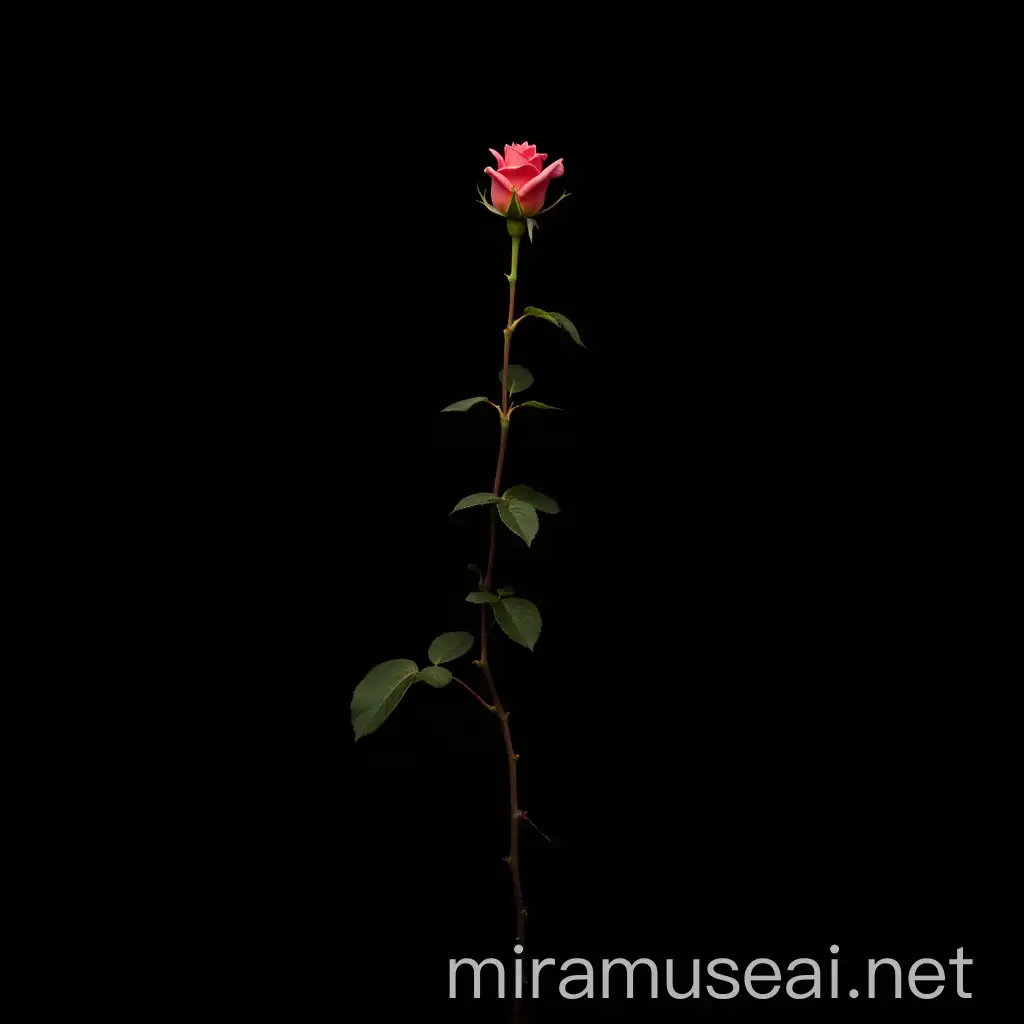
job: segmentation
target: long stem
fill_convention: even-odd
[[[498,517],[496,507],[491,505],[489,550],[486,573],[482,586],[484,590],[489,590],[492,583],[496,546],[497,521]],[[500,492],[500,486],[510,421],[502,417],[501,424],[501,435],[495,476],[493,488],[493,495],[497,497]]]
[[[486,662],[481,662],[481,667],[488,685],[492,700],[501,723],[508,761],[511,815],[510,830],[510,852],[505,859],[510,866],[513,882],[517,916],[517,943],[525,943],[525,928],[526,910],[523,899],[519,863],[519,822],[523,815],[518,805],[517,774],[516,768],[518,757],[514,750],[508,722],[508,714],[502,706],[489,666]]]
[[[526,910],[523,898],[519,862],[519,824],[523,814],[519,807],[516,766],[519,756],[515,753],[508,722],[508,715],[501,703],[488,661],[486,605],[481,605],[481,652],[479,666],[485,677],[494,707],[501,723],[508,761],[510,806],[510,848],[506,861],[511,868],[517,916],[517,943],[525,943],[525,926]],[[513,236],[511,270],[509,276],[509,304],[507,324],[504,335],[501,432],[493,490],[495,496],[499,495],[509,427],[507,387],[510,343],[513,329],[515,293],[520,238]],[[481,587],[486,590],[490,588],[493,578],[496,545],[497,517],[496,509],[492,505],[487,572]]]
[[[520,237],[512,237],[511,272],[508,276],[509,284],[509,303],[507,323],[504,335],[503,369],[502,382],[502,410],[503,416],[507,416],[508,410],[508,394],[507,389],[510,345],[512,329],[514,318],[514,306]]]

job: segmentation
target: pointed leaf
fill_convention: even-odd
[[[514,364],[508,366],[508,387],[509,393],[515,393],[523,391],[531,385],[535,381],[529,370],[524,367]],[[502,380],[504,376],[504,371],[502,370],[498,374],[499,380]]]
[[[580,339],[578,331],[569,319],[562,314],[549,312],[531,306],[524,309],[524,315],[538,317],[547,320],[567,332],[574,341],[582,347],[587,348]]]
[[[514,499],[501,501],[498,507],[498,511],[502,520],[509,529],[520,537],[530,546],[539,529],[539,522],[536,511],[533,506],[524,501]]]
[[[480,403],[489,401],[486,397],[482,396],[475,397],[455,402],[441,410],[443,412],[462,412],[466,411],[475,405]]]
[[[452,512],[480,505],[494,504],[498,503],[501,499],[489,492],[477,492],[462,499],[454,508]]]
[[[429,660],[435,665],[454,660],[464,655],[473,647],[474,639],[473,634],[463,631],[456,631],[439,635],[431,644],[428,651]]]
[[[508,596],[514,594],[514,587],[503,587],[498,589],[497,594],[502,597]]]
[[[524,309],[524,316],[531,316],[541,318],[547,320],[561,329],[561,325],[553,314],[547,312],[536,307],[529,306]]]
[[[514,499],[527,503],[537,510],[550,514],[558,514],[560,510],[556,502],[551,498],[525,485],[517,485],[505,491],[503,498],[510,500]]]
[[[509,638],[533,651],[541,632],[542,622],[539,611],[533,603],[521,598],[509,597],[503,599],[500,603],[492,606],[496,621]]]
[[[529,407],[537,408],[547,410],[564,411],[562,407],[558,407],[534,400],[528,400],[517,405],[516,408]]]
[[[488,591],[478,591],[480,590],[469,593],[466,598],[466,602],[478,604],[489,603],[494,603],[500,600],[497,595]]]
[[[452,673],[447,669],[436,665],[432,665],[425,668],[418,673],[417,678],[435,687],[442,687],[448,684],[453,678]]]
[[[563,329],[567,331],[574,342],[582,347],[587,348],[582,342],[576,328],[568,318],[559,313],[553,313],[552,315]]]
[[[535,229],[539,230],[539,224],[534,218],[528,218],[527,221],[528,237],[530,242],[532,242],[532,234]]]
[[[356,687],[351,700],[351,720],[356,740],[375,731],[393,711],[417,675],[419,667],[413,662],[402,658],[381,663],[372,668]]]

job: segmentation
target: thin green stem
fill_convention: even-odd
[[[504,335],[503,369],[502,383],[502,412],[507,416],[508,408],[508,394],[507,390],[510,344],[514,321],[514,308],[520,238],[512,237],[511,271],[508,276],[509,284],[509,305],[506,329]]]
[[[509,276],[510,291],[509,298],[509,307],[507,327],[511,327],[514,319],[514,305],[515,289],[517,278],[517,274],[519,247],[521,239],[518,237],[512,237],[511,272]]]

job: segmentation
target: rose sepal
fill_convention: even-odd
[[[532,216],[537,217],[553,209],[563,200],[572,194],[564,192],[555,202],[539,211]]]
[[[480,197],[479,202],[483,205],[491,212],[499,216],[504,216],[499,210],[486,200],[484,194],[477,184],[477,190]]]

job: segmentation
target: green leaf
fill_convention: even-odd
[[[443,412],[462,412],[466,411],[478,403],[490,401],[485,397],[481,396],[471,398],[455,402],[441,410]]]
[[[403,659],[384,661],[372,668],[356,687],[351,700],[351,720],[356,740],[375,731],[393,711],[411,684],[417,679],[418,667],[414,662]]]
[[[509,393],[515,393],[523,391],[531,385],[535,381],[529,370],[524,367],[514,364],[508,366],[508,389]],[[503,370],[498,373],[499,380],[502,380],[505,375]]]
[[[547,410],[565,411],[561,407],[558,407],[534,400],[528,400],[517,405],[516,408],[531,407]]]
[[[452,673],[447,669],[436,665],[432,665],[425,668],[418,673],[417,679],[424,681],[435,687],[442,687],[448,684],[453,678]]]
[[[503,498],[507,500],[516,500],[527,503],[537,510],[550,514],[556,514],[561,511],[554,499],[540,493],[525,485],[517,485],[505,491]]]
[[[548,321],[554,324],[568,333],[574,342],[582,347],[586,348],[580,338],[578,331],[569,319],[560,313],[553,313],[541,310],[539,308],[530,306],[524,310],[524,315],[539,317]]]
[[[544,311],[536,307],[529,306],[524,309],[524,316],[533,316],[547,320],[556,326],[561,327],[561,325],[553,314]]]
[[[539,230],[539,224],[534,218],[527,218],[528,239],[532,244],[532,234],[535,229]]]
[[[497,590],[497,594],[502,597],[507,596],[514,594],[514,587],[502,587]]]
[[[460,510],[481,505],[494,504],[500,502],[500,498],[488,492],[477,492],[462,499],[454,508],[450,514]]]
[[[480,590],[469,593],[466,598],[467,602],[476,604],[491,603],[501,600],[497,595],[488,591],[478,591]]]
[[[567,331],[574,342],[582,347],[586,348],[580,338],[578,331],[569,319],[563,315],[558,313],[552,314],[563,329]]]
[[[509,500],[502,500],[498,507],[499,516],[508,528],[523,539],[530,546],[539,529],[539,521],[534,507],[525,501],[514,499]]]
[[[536,606],[531,602],[521,598],[507,597],[493,607],[495,619],[509,638],[533,651],[541,632],[542,622],[540,614]]]
[[[437,637],[431,644],[428,651],[428,657],[435,666],[444,662],[448,662],[456,659],[467,653],[473,647],[474,638],[471,633],[463,631],[456,631],[443,634]]]

